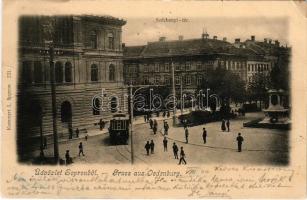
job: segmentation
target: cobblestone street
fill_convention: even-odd
[[[141,118],[137,119],[134,128],[134,160],[136,164],[142,164],[151,165],[156,163],[165,164],[178,164],[178,160],[173,159],[172,145],[174,141],[180,149],[181,145],[185,151],[188,164],[229,163],[239,164],[280,165],[286,165],[288,162],[288,132],[273,129],[247,128],[243,128],[243,122],[260,117],[262,113],[249,113],[243,118],[239,118],[230,122],[230,132],[222,132],[220,129],[220,122],[215,122],[193,127],[189,127],[189,144],[185,143],[184,129],[180,127],[173,128],[172,125],[167,136],[168,142],[168,151],[164,153],[163,146],[163,142],[162,117],[158,118],[158,127],[159,133],[154,135],[148,124],[143,123]],[[97,134],[90,137],[87,141],[83,138],[60,143],[59,147],[61,159],[65,157],[65,151],[70,149],[70,154],[75,164],[80,163],[131,164],[131,151],[130,140],[128,145],[109,145],[109,133]],[[146,141],[154,140],[155,146],[155,153],[147,156],[144,148]],[[244,138],[243,147],[243,151],[238,154],[236,138],[239,131]],[[85,156],[78,156],[78,146],[79,142],[83,142]],[[207,128],[207,143],[203,144],[202,131],[203,126]],[[53,152],[53,146],[49,145],[49,149],[45,150],[45,155],[52,156]],[[167,122],[171,125],[172,122],[169,118]]]

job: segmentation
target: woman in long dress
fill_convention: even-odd
[[[222,123],[221,127],[222,131],[225,131],[226,130],[225,121],[226,120],[222,119]]]

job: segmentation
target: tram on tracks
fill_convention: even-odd
[[[129,117],[124,114],[115,114],[117,115],[113,115],[113,119],[110,120],[110,124],[109,129],[110,140],[112,144],[127,144],[129,137]]]

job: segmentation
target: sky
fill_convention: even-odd
[[[127,46],[144,45],[148,42],[156,41],[162,36],[166,37],[166,40],[177,40],[179,35],[183,35],[184,39],[200,38],[203,30],[207,31],[211,39],[215,34],[220,39],[226,37],[228,42],[234,42],[234,38],[239,38],[243,41],[250,39],[251,35],[255,35],[257,41],[262,41],[266,38],[270,38],[273,40],[279,40],[282,45],[289,45],[288,38],[288,21],[284,18],[266,18],[259,17],[255,18],[188,18],[186,22],[160,22],[155,18],[132,18],[124,19],[128,22],[123,28],[123,35],[122,33],[123,42]]]

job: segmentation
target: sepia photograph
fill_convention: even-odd
[[[289,81],[291,54],[291,46],[287,40],[288,24],[287,18],[262,19],[258,18],[237,19],[215,18],[160,18],[122,19],[115,16],[74,15],[70,16],[20,16],[19,21],[18,61],[19,65],[17,103],[17,153],[20,162],[31,164],[60,164],[65,165],[78,163],[153,164],[226,163],[272,165],[289,165],[289,144],[291,103]]]
[[[2,46],[1,125],[1,198],[43,198],[162,199],[198,198],[202,199],[265,198],[306,198],[306,51],[306,16],[302,11],[307,2],[273,1],[123,1],[88,0],[79,1],[5,0],[3,6]]]

